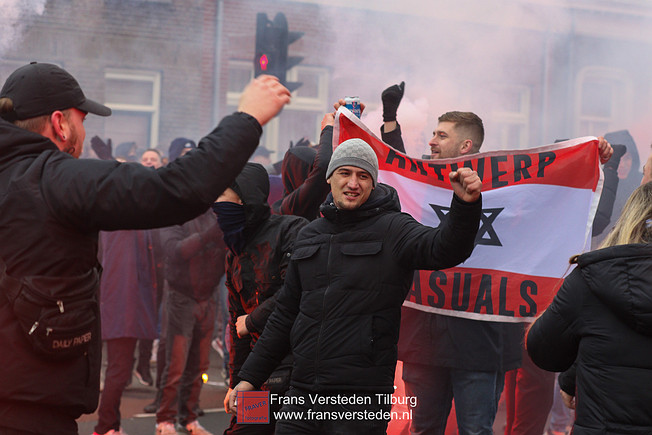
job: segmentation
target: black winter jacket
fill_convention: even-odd
[[[576,417],[573,433],[577,435],[590,434],[652,434],[652,413],[650,409],[652,402],[652,352],[652,243],[615,246],[583,254],[578,259],[578,265],[566,279],[549,307],[532,326],[527,337],[527,349],[532,360],[543,369],[556,372],[566,370],[576,361],[577,370]]]
[[[182,294],[198,302],[203,302],[215,296],[219,283],[225,272],[225,258],[227,249],[223,239],[223,235],[211,210],[209,210],[199,216],[183,224],[165,228],[161,230],[161,234],[166,255],[165,268],[167,281],[169,290]]]
[[[278,296],[276,309],[270,317],[262,335],[240,372],[240,377],[256,386],[262,383],[287,351],[291,349],[295,360],[291,382],[293,386],[311,391],[393,392],[394,373],[397,355],[396,350],[402,303],[409,289],[415,269],[435,269],[451,267],[465,260],[471,254],[480,219],[481,201],[466,203],[453,197],[449,218],[437,229],[421,225],[409,215],[401,212],[397,193],[392,187],[378,183],[365,204],[353,211],[339,210],[334,206],[331,194],[321,209],[325,217],[315,220],[301,231],[295,245],[284,286]]]
[[[233,388],[240,380],[238,372],[264,328],[268,318],[275,306],[275,295],[283,284],[287,267],[295,240],[300,230],[309,222],[300,216],[284,216],[270,215],[270,208],[267,202],[269,191],[269,177],[261,165],[247,164],[235,181],[244,206],[246,222],[245,227],[245,237],[246,243],[241,253],[237,256],[229,249],[226,258],[226,285],[229,292],[228,301],[230,319],[232,346],[230,354],[230,387]],[[236,326],[237,317],[247,314],[246,325],[250,334],[242,338],[237,337]]]
[[[163,168],[153,170],[136,163],[121,163],[114,161],[75,159],[60,150],[47,138],[0,120],[0,256],[7,265],[9,274],[16,278],[34,275],[68,277],[85,273],[97,265],[98,232],[102,230],[139,229],[179,224],[202,213],[233,180],[257,146],[262,129],[255,119],[246,114],[235,114],[224,119],[216,129],[200,141],[199,148]],[[35,356],[5,297],[0,296],[0,425],[37,433],[60,434],[78,433],[75,419],[84,413],[94,412],[98,402],[101,356],[99,332],[87,355],[62,362],[50,362]]]
[[[333,126],[327,126],[321,131],[319,147],[316,152],[312,149],[307,147],[297,147],[289,149],[284,157],[282,165],[282,177],[284,189],[283,197],[273,204],[272,209],[275,214],[301,216],[309,220],[313,220],[319,217],[319,208],[330,191],[330,187],[326,180],[326,174],[332,153]]]

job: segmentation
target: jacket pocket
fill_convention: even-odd
[[[341,254],[333,263],[332,269],[335,276],[340,283],[340,288],[345,291],[351,291],[349,290],[372,292],[376,293],[382,284],[383,274],[383,269],[389,265],[383,264],[381,257],[383,245],[382,241],[365,241],[361,242],[352,242],[344,243],[340,246],[339,250]]]
[[[319,326],[317,322],[299,312],[290,332],[290,340],[292,351],[295,355],[301,356],[305,358],[311,358],[317,353],[317,345],[319,330]]]
[[[303,292],[309,292],[327,284],[326,274],[328,267],[326,257],[319,254],[320,248],[319,244],[295,247],[291,257],[291,264],[294,263],[296,267],[302,288]]]
[[[374,349],[375,345],[374,340],[374,334],[372,316],[365,316],[359,319],[358,327],[358,332],[357,337],[359,341],[359,350],[361,354],[372,360],[374,355]]]
[[[310,246],[295,247],[291,257],[292,260],[304,260],[312,257],[316,254],[319,249],[320,245],[308,245]]]

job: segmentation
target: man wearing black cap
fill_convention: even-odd
[[[109,108],[85,97],[76,80],[63,69],[51,64],[39,64],[33,62],[16,70],[7,80],[1,91],[0,96],[3,100],[0,112],[3,119],[29,130],[40,133],[54,141],[59,149],[77,158],[81,155],[85,133],[83,122],[88,112],[102,116],[108,116],[112,113]]]
[[[471,254],[479,225],[481,209],[481,182],[476,172],[467,167],[451,173],[450,178],[454,193],[448,218],[436,229],[422,225],[401,210],[397,192],[390,186],[378,182],[378,162],[374,150],[362,139],[350,139],[340,144],[333,153],[325,175],[332,190],[321,208],[323,217],[313,221],[301,230],[295,243],[283,286],[278,295],[275,310],[268,320],[261,336],[239,372],[240,381],[230,396],[229,411],[245,416],[247,405],[238,403],[238,393],[260,387],[287,352],[292,351],[294,362],[289,389],[285,396],[282,411],[289,411],[277,422],[275,434],[317,433],[351,433],[384,434],[387,426],[397,357],[396,349],[402,303],[411,285],[415,269],[443,269],[459,264]]]
[[[0,433],[43,434],[77,434],[76,419],[83,413],[93,413],[98,402],[101,353],[99,316],[89,324],[90,332],[73,341],[47,340],[56,328],[46,329],[37,321],[27,330],[21,320],[32,314],[16,310],[17,302],[39,283],[57,283],[61,289],[51,301],[64,314],[73,311],[87,320],[97,311],[95,303],[79,310],[67,300],[80,289],[68,284],[82,276],[91,289],[91,298],[84,292],[84,303],[97,298],[97,243],[99,230],[138,229],[180,224],[203,213],[223,190],[231,184],[257,146],[264,125],[289,101],[290,92],[273,77],[261,76],[251,82],[242,94],[237,113],[226,117],[215,130],[205,137],[192,155],[156,170],[139,165],[100,160],[79,160],[85,136],[83,121],[88,112],[107,117],[111,109],[86,98],[76,80],[62,68],[51,64],[33,63],[20,68],[10,75],[0,92],[0,177],[0,291],[0,421]],[[59,352],[64,348],[81,353],[53,359],[37,351],[36,345],[49,345],[46,351]],[[42,292],[53,291],[54,285],[43,285]]]

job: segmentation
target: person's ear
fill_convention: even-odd
[[[67,124],[67,120],[64,114],[60,111],[54,111],[50,116],[50,122],[52,130],[52,135],[51,139],[55,139],[59,141],[66,141],[66,132],[68,128]]]
[[[464,141],[463,142],[460,148],[460,154],[466,154],[470,152],[472,150],[473,144],[472,140],[468,139]]]

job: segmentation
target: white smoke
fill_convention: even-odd
[[[407,155],[416,157],[420,157],[429,150],[426,145],[430,138],[427,133],[432,127],[428,118],[429,108],[428,100],[422,97],[415,100],[404,96],[397,112],[397,117],[400,121],[402,136]],[[376,109],[364,112],[361,119],[377,136],[381,136],[377,127],[382,125],[382,106],[378,106]]]
[[[423,129],[416,134],[425,137],[422,147],[408,152],[417,156],[428,152],[427,143],[439,115],[450,110],[473,111],[483,119],[486,131],[484,150],[526,148],[543,145],[557,139],[587,135],[602,135],[610,131],[629,128],[643,154],[647,154],[652,132],[649,122],[652,108],[645,96],[651,91],[646,78],[652,66],[652,57],[648,56],[652,39],[650,21],[631,18],[639,14],[648,18],[652,15],[652,7],[638,2],[594,2],[571,0],[407,0],[399,2],[388,0],[324,1],[312,0],[320,5],[315,27],[321,30],[321,38],[336,41],[336,49],[321,53],[324,62],[332,70],[331,91],[338,96],[357,95],[370,107],[367,126],[378,134],[380,116],[371,117],[381,104],[380,95],[386,87],[404,80],[406,84],[405,96],[398,115],[404,134],[408,130],[402,109],[405,102],[423,100],[427,103],[419,106],[427,118]],[[633,83],[631,103],[628,112],[617,110],[610,129],[585,127],[575,123],[579,88],[577,78],[583,67],[591,65],[625,71]],[[514,134],[508,121],[521,112],[526,120],[526,136]],[[640,28],[623,27],[623,23],[640,22]],[[596,103],[611,95],[595,94]],[[632,38],[631,50],[621,42]],[[523,99],[519,100],[518,90],[523,89]],[[528,108],[519,112],[517,105]],[[586,96],[583,104],[591,106]],[[415,127],[422,124],[410,121]]]
[[[6,52],[20,41],[23,34],[28,25],[34,17],[40,16],[44,13],[47,0],[0,0],[0,58],[2,58]]]
[[[266,10],[271,17],[277,12],[286,12],[292,29],[304,31],[305,35],[291,47],[293,54],[306,56],[305,65],[323,67],[329,70],[328,93],[334,100],[326,102],[325,111],[339,98],[356,94],[367,104],[366,123],[377,135],[382,122],[380,94],[387,86],[406,81],[406,92],[398,114],[409,155],[419,156],[429,151],[427,143],[440,115],[450,110],[473,111],[483,119],[486,130],[485,151],[500,148],[527,148],[578,135],[600,135],[607,132],[575,126],[573,112],[578,86],[575,78],[584,63],[619,67],[629,75],[632,98],[628,113],[617,114],[623,122],[610,130],[628,129],[634,137],[643,158],[649,153],[649,144],[652,139],[650,85],[646,85],[652,64],[649,51],[652,44],[652,5],[638,1],[542,0],[281,0],[273,2],[222,0],[224,4],[251,4]],[[49,9],[70,8],[71,20],[90,43],[66,44],[66,57],[89,57],[89,51],[98,47],[92,43],[94,36],[107,36],[99,27],[105,2],[86,0],[51,2],[44,0],[0,0],[0,59],[15,48],[35,20],[48,21]],[[110,36],[92,56],[114,59],[119,51],[120,64],[161,63],[158,50],[144,50],[139,38],[150,38],[147,28],[162,24],[148,15],[150,2],[128,2],[142,6],[120,23],[120,37]],[[519,104],[530,107],[527,138],[514,139],[497,118]],[[224,59],[242,59],[242,53],[229,52],[230,40],[252,40],[253,27],[240,29],[237,35],[223,35]],[[168,59],[165,69],[188,61],[179,45],[160,50]],[[290,12],[296,7],[311,11],[309,26],[298,29],[297,15]],[[523,86],[529,93],[528,100],[519,102],[513,89],[505,91],[511,85]],[[302,46],[319,53],[300,53]],[[127,44],[122,35],[129,35],[133,43]],[[192,102],[180,102],[192,110]],[[125,29],[138,29],[133,34]]]

